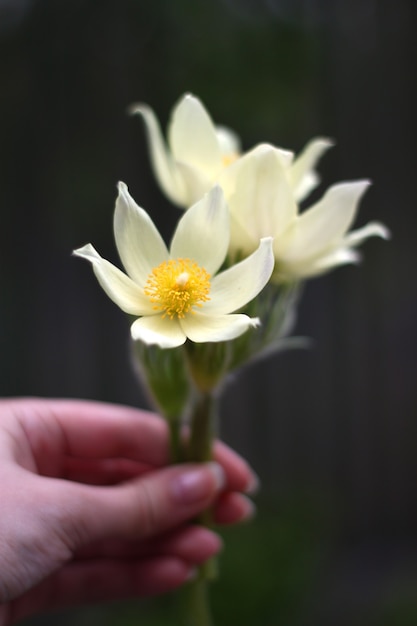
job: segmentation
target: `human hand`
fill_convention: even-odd
[[[7,626],[31,614],[70,605],[161,593],[176,588],[192,576],[196,566],[220,550],[222,542],[213,531],[194,525],[189,521],[208,506],[213,505],[215,522],[234,523],[250,515],[253,507],[242,492],[250,492],[257,480],[244,460],[222,443],[215,443],[215,462],[203,465],[189,464],[168,466],[168,433],[165,421],[154,414],[122,406],[77,400],[3,399],[0,403],[0,498],[2,511],[0,518],[0,626]]]

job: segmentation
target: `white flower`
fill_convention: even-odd
[[[289,183],[293,191],[294,197],[297,202],[304,200],[307,196],[320,182],[320,178],[315,170],[315,166],[320,158],[329,148],[333,146],[333,142],[327,138],[319,137],[312,140],[307,144],[299,155],[290,164],[287,171],[287,175]]]
[[[339,265],[358,262],[359,256],[355,248],[370,236],[390,237],[388,229],[380,223],[372,222],[361,229],[351,232],[347,232],[356,217],[359,201],[369,184],[366,180],[340,183],[331,187],[319,201],[300,214],[298,208],[294,186],[288,179],[288,165],[282,152],[268,145],[261,145],[244,156],[230,168],[230,181],[225,184],[229,191],[227,198],[231,214],[231,251],[248,254],[254,250],[256,243],[261,237],[272,236],[275,261],[275,268],[272,281],[277,282],[307,278],[323,273]],[[309,186],[304,184],[304,191]]]
[[[237,158],[240,152],[239,138],[229,129],[215,125],[200,100],[187,93],[173,109],[167,133],[168,142],[166,145],[157,119],[154,113],[148,106],[141,104],[131,106],[131,112],[141,114],[145,123],[152,165],[159,184],[164,192],[173,203],[186,208],[202,198],[204,194],[212,188],[222,170]]]
[[[215,125],[206,109],[198,98],[188,94],[182,97],[171,113],[166,143],[162,135],[159,123],[153,111],[148,106],[141,104],[131,106],[131,112],[142,115],[147,133],[151,160],[155,175],[161,188],[171,201],[185,209],[197,201],[217,183],[222,186],[226,183],[221,177],[241,155],[240,140],[234,132],[227,128]],[[295,198],[300,201],[318,184],[319,179],[314,169],[318,160],[333,143],[327,138],[316,138],[310,142],[295,160],[293,152],[280,150],[287,170],[288,180],[294,191]],[[233,184],[229,175],[227,182],[229,186]]]
[[[233,339],[260,322],[243,314],[230,314],[245,305],[257,295],[269,280],[273,269],[272,238],[263,238],[255,251],[243,261],[217,274],[226,257],[229,244],[229,213],[221,189],[216,187],[183,215],[178,224],[169,251],[148,214],[133,201],[125,184],[119,182],[119,193],[116,203],[114,222],[114,231],[117,249],[127,274],[101,257],[90,244],[76,250],[75,254],[90,261],[99,282],[109,297],[125,312],[138,317],[133,323],[131,329],[132,337],[147,344],[156,344],[166,349],[184,344],[187,338],[194,342],[215,342]]]

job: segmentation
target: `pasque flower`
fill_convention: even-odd
[[[139,104],[131,106],[131,112],[139,114],[143,117],[147,134],[151,160],[155,175],[161,188],[171,201],[185,209],[198,200],[218,182],[222,185],[222,174],[241,154],[240,141],[237,135],[229,129],[214,124],[209,114],[199,99],[189,94],[182,97],[171,113],[166,142],[162,135],[159,123],[153,111],[147,105]],[[292,152],[281,151],[287,167],[288,180],[293,189],[296,199],[300,200],[316,186],[318,178],[314,168],[317,161],[332,144],[330,140],[323,138],[318,138],[311,141],[295,160]]]
[[[131,327],[132,338],[148,344],[156,344],[163,348],[172,348],[183,344],[187,338],[194,342],[217,342],[236,338],[249,328],[257,325],[259,320],[243,314],[231,314],[253,299],[267,283],[273,270],[272,238],[263,238],[253,253],[241,262],[218,274],[229,247],[229,213],[221,188],[215,187],[184,214],[179,221],[169,250],[148,214],[134,202],[125,184],[120,183],[114,218],[114,230],[116,245],[127,274],[100,256],[90,243],[77,250],[75,254],[91,262],[97,279],[109,297],[125,312],[137,317]]]
[[[153,111],[146,105],[138,104],[131,107],[131,112],[141,114],[145,123],[152,165],[159,184],[164,192],[172,202],[185,208],[199,200],[214,184],[223,168],[235,159],[240,154],[240,144],[237,135],[227,128],[214,125],[208,113],[198,98],[188,94],[179,101],[172,111],[167,134],[167,144],[164,139],[157,119]]]
[[[306,194],[294,193],[294,186],[288,179],[288,166],[286,154],[270,145],[260,145],[239,159],[225,175],[225,185],[231,216],[231,251],[243,255],[251,253],[260,237],[273,236],[275,267],[272,282],[293,281],[318,275],[338,265],[357,262],[360,257],[355,248],[371,236],[389,237],[389,230],[380,222],[371,222],[361,229],[348,232],[356,216],[360,200],[370,181],[363,180],[339,183],[331,187],[318,202],[300,214],[297,199]],[[304,192],[309,188],[304,183]]]

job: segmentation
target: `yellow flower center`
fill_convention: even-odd
[[[164,312],[163,317],[167,316],[171,318],[183,318],[195,306],[201,307],[202,303],[210,299],[208,295],[210,290],[210,275],[206,270],[189,259],[178,258],[163,262],[152,270],[145,285],[144,292],[151,300],[155,304],[154,309]]]
[[[222,164],[224,168],[226,168],[239,158],[239,154],[235,152],[229,152],[231,153],[224,154],[222,157]]]

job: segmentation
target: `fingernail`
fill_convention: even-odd
[[[245,493],[249,495],[254,495],[259,492],[260,486],[260,481],[258,476],[252,471],[252,473],[249,481],[245,489]]]
[[[218,492],[224,487],[226,481],[224,472],[221,466],[215,462],[211,462],[200,466],[202,467],[195,466],[191,469],[186,470],[174,477],[171,487],[173,495],[181,504],[191,504],[203,499],[207,498],[212,494],[214,495],[213,491]],[[213,488],[213,479],[214,481],[214,491]]]
[[[222,466],[219,463],[213,462],[208,463],[208,467],[214,478],[216,486],[216,490],[219,491],[225,487],[226,482],[226,478],[225,473]]]
[[[254,503],[250,499],[245,497],[246,496],[241,496],[242,510],[240,522],[249,521],[255,517],[257,509]]]

